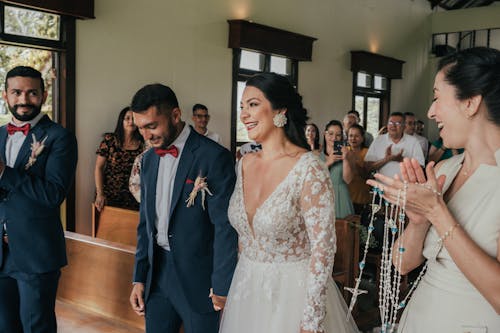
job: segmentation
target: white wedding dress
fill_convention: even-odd
[[[331,181],[325,166],[313,153],[304,153],[286,177],[256,211],[251,228],[246,213],[243,192],[242,162],[238,166],[238,176],[235,189],[231,198],[228,212],[231,223],[239,234],[240,256],[234,275],[221,322],[220,333],[299,333],[301,328],[308,330],[329,333],[345,333],[358,332],[353,320],[346,321],[347,307],[331,276],[336,247],[334,201]],[[250,178],[259,175],[244,175]]]

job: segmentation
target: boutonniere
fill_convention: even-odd
[[[204,177],[198,176],[194,182],[194,186],[192,191],[189,196],[186,200],[185,202],[187,203],[186,207],[192,207],[197,196],[198,192],[201,192],[202,198],[202,203],[203,211],[205,208],[205,200],[207,192],[211,197],[213,195],[209,189],[206,181],[206,177]]]
[[[45,147],[45,142],[48,136],[45,136],[41,141],[37,141],[34,133],[32,135],[31,152],[28,162],[25,166],[25,170],[29,169],[32,165],[33,166],[37,159],[37,158],[42,152]]]

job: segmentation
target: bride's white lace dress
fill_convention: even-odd
[[[313,153],[304,153],[286,177],[256,211],[251,226],[248,221],[243,194],[243,180],[240,162],[238,166],[238,177],[235,189],[230,202],[228,214],[232,225],[238,232],[241,252],[238,264],[235,271],[222,319],[220,333],[298,333],[301,328],[308,330],[329,333],[358,332],[353,320],[346,321],[346,305],[331,277],[336,247],[334,201],[332,187],[329,175],[323,163]],[[259,175],[244,175],[251,178]]]

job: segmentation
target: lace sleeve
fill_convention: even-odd
[[[315,158],[307,169],[301,196],[301,212],[305,221],[307,233],[310,241],[311,251],[311,260],[309,266],[309,270],[306,287],[306,303],[301,323],[301,327],[306,330],[324,332],[323,323],[325,315],[327,282],[333,268],[334,256],[336,249],[335,226],[334,197],[331,181],[326,169],[324,165]]]

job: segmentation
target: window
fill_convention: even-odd
[[[0,6],[0,75],[1,79],[0,92],[4,90],[4,79],[7,72],[12,68],[19,65],[30,66],[40,71],[43,77],[48,97],[42,109],[51,119],[71,130],[75,131],[74,116],[75,103],[74,90],[75,28],[75,18],[26,8],[20,6],[6,5],[2,2]],[[75,204],[74,200],[75,194],[73,189],[66,202],[66,213],[63,219],[66,223],[66,230],[75,231]],[[7,106],[2,98],[0,102],[0,126],[11,120],[11,116]]]
[[[253,51],[235,49],[233,55],[236,61],[237,67],[233,69],[237,79],[235,83],[236,87],[236,96],[235,103],[232,107],[236,116],[232,119],[236,126],[236,148],[249,141],[246,129],[240,120],[240,103],[247,79],[255,74],[265,72],[274,72],[288,77],[290,81],[296,87],[297,78],[295,74],[299,62],[283,57],[270,55],[266,55],[262,53]]]
[[[360,122],[367,131],[376,136],[379,130],[381,124],[383,105],[388,99],[389,94],[387,90],[389,80],[381,75],[372,75],[367,73],[359,72],[354,75],[354,96],[353,101],[354,105],[353,109],[359,112],[360,116]]]
[[[245,84],[249,77],[257,73],[272,72],[286,76],[295,88],[297,88],[298,76],[298,61],[311,61],[312,53],[312,45],[315,38],[243,20],[228,20],[229,26],[229,48],[233,48],[233,76],[231,122],[231,149],[234,154],[237,148],[248,141],[247,132],[240,120],[240,103]]]
[[[494,48],[498,48],[500,45],[500,29],[489,29],[465,31],[445,33],[437,33],[432,35],[432,51],[436,56],[440,57],[457,50],[463,50],[468,48],[481,46]]]
[[[404,61],[364,51],[351,51],[351,69],[353,73],[353,90],[352,109],[358,111],[360,115],[360,124],[375,137],[378,133],[379,129],[386,123],[390,110],[391,84],[391,79],[402,79],[402,67]]]

